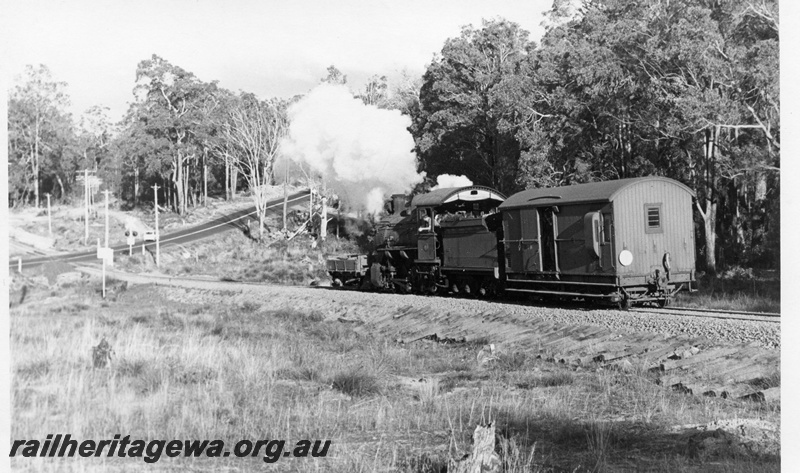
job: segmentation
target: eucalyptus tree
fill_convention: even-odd
[[[511,192],[516,189],[516,177],[520,152],[520,144],[516,135],[527,119],[512,105],[525,79],[522,75],[525,58],[532,53],[533,43],[529,42],[527,32],[514,23],[503,20],[484,22],[482,28],[465,27],[459,37],[447,40],[440,55],[427,68],[419,95],[419,111],[415,115],[411,131],[415,138],[421,169],[431,175],[447,173],[457,169],[476,183],[490,185],[504,192]]]
[[[166,193],[171,196],[173,209],[181,214],[185,213],[190,194],[192,183],[196,185],[200,175],[198,170],[202,154],[202,136],[207,118],[205,114],[208,109],[208,101],[212,99],[216,88],[216,83],[204,83],[193,74],[153,54],[151,59],[140,62],[136,72],[136,86],[134,91],[138,104],[136,108],[137,118],[143,125],[145,132],[154,139],[163,139],[169,142],[170,168],[168,178],[171,184]]]
[[[149,182],[158,183],[164,183],[163,177],[169,175],[172,158],[172,154],[170,150],[171,142],[164,136],[154,136],[148,132],[147,123],[141,110],[143,103],[132,103],[120,125],[120,131],[114,138],[110,146],[110,151],[114,156],[123,173],[123,198],[136,207],[143,192],[143,186]]]
[[[347,82],[347,76],[340,71],[336,66],[332,65],[327,68],[327,76],[319,81],[322,83],[327,83],[337,85],[345,85]]]
[[[391,91],[386,100],[386,108],[398,110],[402,113],[411,117],[415,117],[419,113],[420,107],[420,91],[422,84],[422,76],[414,75],[406,69],[402,70],[398,79],[391,85]]]
[[[744,181],[778,170],[777,157],[780,148],[777,79],[777,10],[773,2],[762,2],[757,6],[715,2],[671,1],[632,2],[610,0],[586,2],[572,21],[560,21],[548,30],[529,73],[545,96],[547,118],[532,132],[545,156],[537,155],[538,163],[550,164],[554,172],[572,182],[651,174],[668,175],[691,185],[697,193],[697,208],[703,229],[705,267],[712,272],[716,271],[717,234],[736,236],[734,219]],[[724,206],[722,223],[718,219],[720,205]]]
[[[43,65],[36,67],[28,65],[18,83],[10,90],[8,102],[9,164],[9,195],[15,203],[25,201],[28,194],[33,192],[35,206],[39,208],[42,178],[52,177],[49,173],[58,166],[61,154],[66,148],[65,141],[73,138],[71,118],[66,110],[69,104],[69,99],[66,93],[66,83],[54,80],[49,69]]]
[[[364,104],[376,106],[382,108],[386,108],[388,96],[388,84],[386,76],[373,75],[368,79],[363,92],[359,93],[356,97],[362,100]]]
[[[245,177],[256,207],[259,219],[259,237],[263,238],[268,186],[273,183],[273,170],[281,139],[285,136],[288,126],[288,121],[285,103],[276,99],[264,101],[259,100],[252,94],[243,94],[239,98],[237,105],[229,110],[228,119],[222,129],[222,136],[231,147],[234,167]]]

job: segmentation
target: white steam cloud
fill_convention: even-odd
[[[382,210],[384,198],[387,194],[407,192],[425,176],[416,172],[416,157],[412,150],[414,146],[413,138],[407,130],[410,124],[410,118],[395,110],[385,110],[366,104],[352,96],[345,86],[321,84],[289,109],[290,125],[288,135],[282,144],[283,153],[295,162],[305,164],[324,178],[327,186],[354,206],[363,206],[369,213]]]
[[[469,186],[473,185],[473,182],[465,176],[461,175],[440,174],[437,178],[437,184],[431,189],[433,190],[441,188],[462,187]]]

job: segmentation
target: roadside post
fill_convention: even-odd
[[[106,274],[105,260],[103,257],[102,249],[100,245],[100,238],[97,239],[97,259],[103,259],[102,266],[102,298],[105,299],[106,291],[106,277],[105,272]]]
[[[21,273],[22,273],[22,260],[20,256],[18,259],[18,272]]]
[[[100,239],[98,239],[97,257],[102,260],[102,296],[105,300],[106,294],[106,266],[108,265],[113,266],[113,248],[104,247],[99,247]]]

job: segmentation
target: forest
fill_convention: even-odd
[[[352,94],[369,106],[397,110],[409,117],[419,170],[428,176],[416,191],[428,189],[440,174],[463,174],[475,183],[494,187],[508,195],[524,189],[651,175],[667,176],[686,184],[696,192],[695,216],[700,268],[711,274],[733,266],[779,269],[780,259],[780,143],[779,22],[777,1],[741,2],[673,0],[587,0],[580,3],[556,0],[545,18],[546,34],[537,42],[515,23],[500,18],[464,28],[459,36],[448,39],[420,77],[406,73],[391,83],[381,70]],[[244,91],[232,92],[154,54],[136,65],[131,104],[122,120],[113,124],[105,107],[96,106],[75,118],[68,111],[67,84],[58,81],[45,65],[28,66],[8,94],[8,196],[11,207],[40,206],[46,193],[58,202],[82,202],[84,170],[89,170],[129,208],[152,203],[154,184],[162,187],[161,202],[177,214],[204,203],[210,197],[232,198],[239,192],[250,192],[258,206],[260,189],[284,179],[274,171],[290,118],[286,110],[302,96],[261,98]],[[347,76],[332,65],[320,81],[347,85]]]

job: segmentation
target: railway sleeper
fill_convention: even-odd
[[[659,366],[660,371],[664,372],[685,367],[699,363],[707,362],[707,361],[737,353],[737,348],[719,348],[717,349],[711,350],[689,357],[669,359],[662,362]]]

